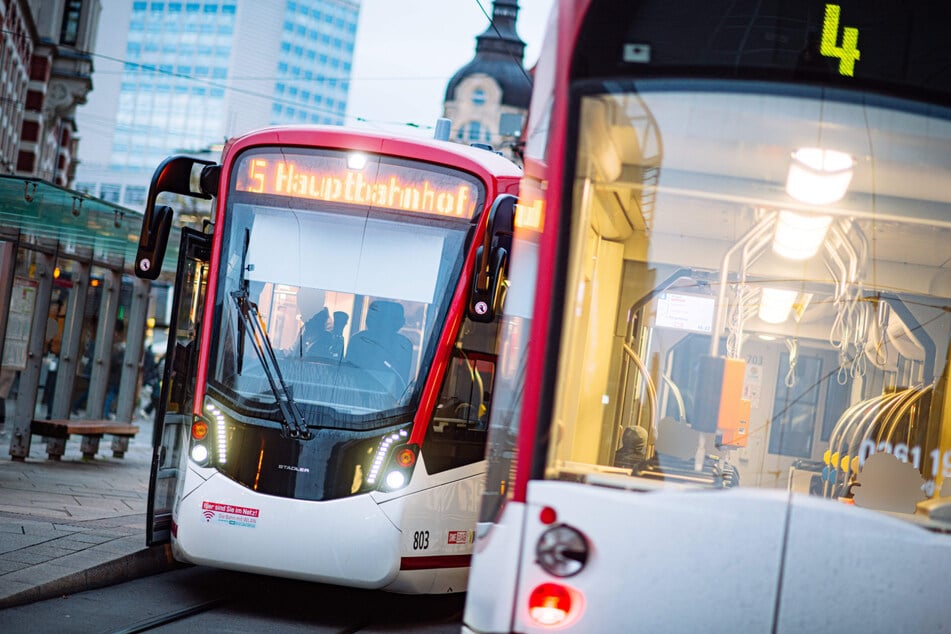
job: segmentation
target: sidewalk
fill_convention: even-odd
[[[148,548],[145,543],[145,520],[151,456],[152,420],[135,420],[140,432],[130,440],[124,459],[112,457],[110,436],[103,436],[95,460],[83,462],[79,436],[71,437],[61,462],[48,461],[42,437],[33,436],[29,458],[24,462],[14,462],[9,458],[10,421],[0,433],[0,609],[79,592],[166,570],[175,566],[166,547]]]

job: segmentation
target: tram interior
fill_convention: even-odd
[[[247,245],[229,260],[225,290],[227,314],[237,335],[234,363],[228,363],[230,334],[223,333],[225,344],[220,348],[222,383],[233,383],[239,393],[271,395],[265,368],[257,358],[269,347],[274,351],[274,363],[296,401],[331,407],[346,414],[365,415],[406,405],[412,397],[419,374],[425,370],[437,314],[441,313],[449,278],[464,232],[389,220],[237,204],[234,209],[233,245]],[[261,329],[256,338],[247,335],[259,317]],[[240,237],[249,225],[247,238]],[[259,351],[255,341],[265,344]],[[249,307],[254,314],[243,315]]]
[[[420,364],[421,342],[426,326],[427,305],[419,302],[393,300],[311,288],[268,283],[261,286],[257,304],[283,378],[292,388],[294,398],[306,402],[322,403],[353,412],[384,410],[398,404],[409,395]],[[257,356],[249,342],[244,349],[246,368],[238,384],[257,380],[261,394],[270,394],[261,366],[250,358]]]
[[[778,95],[645,91],[583,97],[577,166],[572,195],[572,248],[568,273],[554,432],[549,455],[549,476],[630,486],[775,487],[894,513],[914,514],[925,499],[951,496],[951,425],[948,410],[948,359],[951,322],[951,276],[947,246],[951,241],[951,167],[947,160],[951,125],[919,114]],[[831,172],[846,184],[839,198],[809,200],[791,184],[797,178],[824,179]],[[822,148],[836,149],[815,167],[797,148],[816,144],[816,129],[822,133]],[[832,156],[848,156],[847,167],[827,169]]]

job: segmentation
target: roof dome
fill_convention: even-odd
[[[527,109],[529,104],[532,86],[530,77],[523,67],[525,43],[520,39],[516,31],[516,20],[519,7],[516,0],[494,0],[493,5],[493,14],[492,21],[487,30],[477,37],[476,53],[473,59],[457,71],[448,83],[445,98],[445,102],[454,101],[457,88],[462,81],[471,76],[478,74],[488,75],[498,82],[502,90],[502,104],[520,108]]]

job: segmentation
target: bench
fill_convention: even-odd
[[[31,422],[31,434],[44,436],[53,439],[47,445],[48,459],[56,461],[60,460],[65,448],[66,441],[70,435],[79,435],[83,437],[81,448],[84,459],[93,459],[99,448],[99,441],[105,433],[115,437],[112,446],[114,458],[123,458],[128,446],[128,440],[140,430],[137,425],[107,420],[70,420],[64,419],[42,420],[36,419]]]

